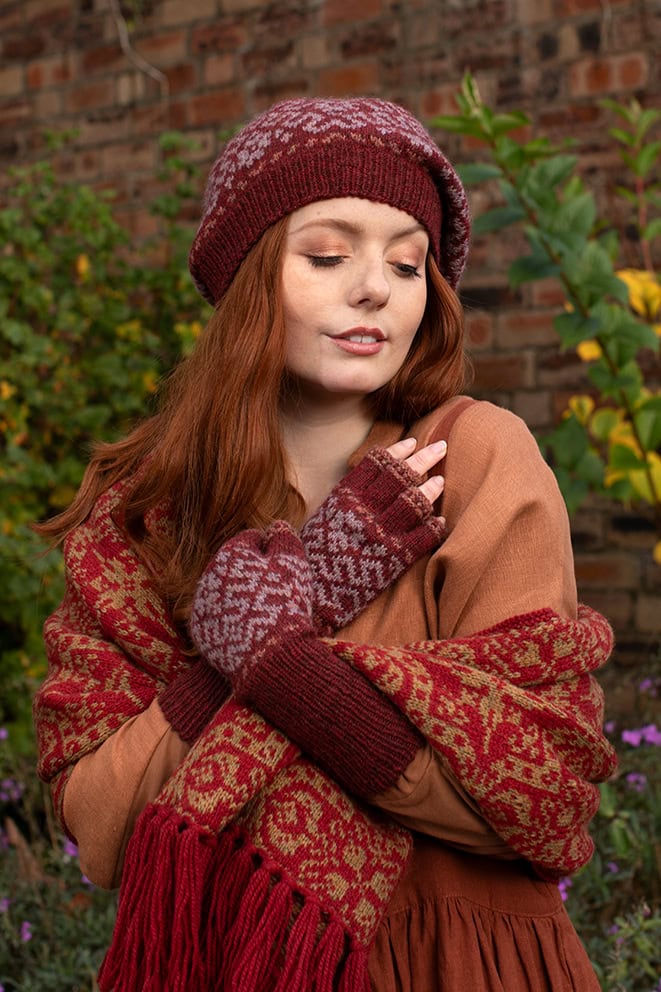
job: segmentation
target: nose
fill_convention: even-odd
[[[350,293],[350,304],[355,307],[381,309],[388,301],[392,291],[382,256],[366,259],[356,268],[354,281]]]

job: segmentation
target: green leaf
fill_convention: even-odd
[[[463,116],[456,116],[442,115],[432,119],[429,123],[430,127],[436,129],[455,134],[464,134],[481,140],[486,142],[487,138],[483,127],[479,120],[469,119]]]
[[[591,416],[589,426],[591,434],[596,439],[602,442],[606,442],[614,429],[621,419],[617,411],[607,408],[602,407],[594,412]]]
[[[656,410],[647,406],[643,406],[638,410],[634,416],[634,420],[642,445],[646,451],[656,451],[661,445],[661,409]]]
[[[528,255],[515,260],[509,268],[508,277],[511,286],[516,289],[524,283],[557,275],[560,271],[558,266],[547,257],[536,255]]]
[[[503,206],[491,210],[477,217],[473,225],[473,231],[475,235],[479,235],[498,231],[515,223],[521,220],[525,217],[525,213],[521,207],[511,206]]]
[[[643,240],[650,241],[657,237],[661,236],[661,217],[659,218],[655,218],[646,225],[641,232],[641,236]]]
[[[629,471],[634,470],[644,469],[647,463],[645,459],[641,459],[631,448],[625,445],[615,443],[610,446],[609,453],[609,466],[617,470]]]
[[[467,185],[474,185],[489,180],[502,177],[502,171],[499,166],[487,163],[465,163],[456,167],[458,173],[463,183]]]
[[[587,317],[576,311],[560,314],[554,318],[553,324],[565,348],[573,348],[580,342],[594,338],[599,328],[599,323],[593,317]]]

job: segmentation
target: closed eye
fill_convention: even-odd
[[[404,263],[395,263],[394,266],[395,270],[402,276],[406,278],[411,278],[415,277],[420,278],[421,274],[417,266]]]
[[[343,260],[344,256],[320,256],[308,255],[307,257],[310,263],[314,267],[333,267],[339,265]]]

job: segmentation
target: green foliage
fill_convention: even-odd
[[[599,213],[596,199],[576,172],[577,158],[545,137],[522,140],[515,133],[531,123],[522,112],[498,114],[483,103],[473,78],[467,74],[457,97],[460,114],[436,118],[434,126],[482,141],[488,149],[488,160],[459,167],[465,183],[495,183],[503,203],[477,217],[473,228],[478,235],[491,235],[515,224],[521,225],[530,249],[525,256],[515,259],[509,270],[509,282],[516,289],[528,282],[551,277],[558,279],[566,298],[565,309],[554,321],[563,349],[575,349],[588,366],[589,394],[574,398],[558,428],[542,441],[572,513],[591,491],[637,507],[655,522],[659,541],[654,552],[661,563],[661,461],[658,451],[661,428],[660,393],[646,388],[642,369],[645,352],[658,352],[661,332],[661,287],[652,260],[651,241],[661,235],[661,218],[650,215],[660,207],[659,184],[652,181],[661,159],[661,140],[650,141],[650,132],[661,122],[661,110],[643,108],[634,100],[627,106],[604,100],[604,106],[621,119],[623,125],[609,131],[632,178],[631,186],[618,189],[621,196],[630,204],[640,252],[639,269],[617,269],[621,255],[619,235]],[[605,413],[616,413],[609,430],[604,433]]]
[[[13,170],[0,210],[0,562],[4,593],[0,602],[0,669],[3,675],[0,720],[28,724],[30,695],[18,690],[33,689],[43,674],[42,622],[62,595],[61,555],[56,551],[43,556],[43,543],[30,531],[30,523],[49,516],[67,506],[81,480],[92,441],[114,439],[148,411],[159,380],[199,331],[205,308],[192,285],[185,262],[190,236],[177,220],[187,200],[195,195],[195,170],[186,157],[187,147],[178,136],[165,136],[162,180],[167,192],[150,206],[162,228],[154,242],[131,248],[125,230],[114,220],[110,198],[85,186],[59,182],[48,162]]]
[[[657,992],[661,966],[661,867],[658,854],[661,837],[661,765],[659,758],[661,732],[653,722],[631,731],[609,722],[607,726],[618,752],[619,768],[616,778],[601,786],[601,807],[591,827],[596,849],[592,860],[575,878],[562,882],[568,911],[586,947],[606,992]],[[656,700],[661,681],[649,677],[640,687],[640,696],[650,695]]]

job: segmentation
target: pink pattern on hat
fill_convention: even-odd
[[[191,251],[190,266],[197,288],[208,299],[216,303],[227,288],[243,258],[272,223],[311,201],[343,196],[359,196],[391,204],[415,216],[428,229],[431,249],[446,280],[455,288],[466,263],[471,225],[465,192],[457,174],[421,123],[400,105],[374,98],[304,98],[282,101],[254,119],[232,138],[211,169],[205,194],[203,216]]]

